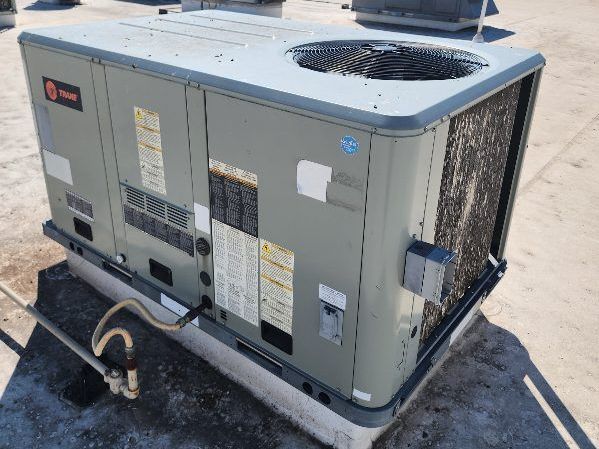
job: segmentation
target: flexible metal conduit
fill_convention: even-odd
[[[128,298],[117,304],[107,311],[98,324],[92,337],[92,348],[97,356],[101,355],[102,351],[109,340],[115,335],[121,335],[125,341],[126,347],[133,345],[130,334],[125,330],[121,328],[116,328],[108,332],[100,339],[99,337],[107,321],[117,312],[121,309],[129,305],[135,307],[148,322],[155,327],[164,330],[175,331],[180,329],[187,323],[182,318],[173,324],[163,322],[155,318],[147,309],[144,305],[134,298]]]
[[[108,310],[99,322],[92,336],[92,348],[95,355],[99,357],[102,353],[106,345],[112,337],[119,335],[123,338],[125,344],[126,364],[128,384],[128,391],[122,393],[128,397],[137,397],[139,394],[139,388],[137,376],[137,365],[135,355],[135,351],[132,338],[130,334],[127,330],[120,327],[114,328],[108,331],[100,338],[100,336],[108,320],[116,313],[123,308],[128,306],[132,306],[138,310],[145,320],[155,327],[163,330],[172,331],[177,331],[196,318],[202,312],[206,309],[213,307],[211,302],[206,296],[200,306],[192,310],[172,324],[166,323],[153,316],[141,302],[133,298],[128,298],[115,305]]]
[[[134,298],[128,298],[110,308],[105,314],[99,322],[92,336],[92,348],[95,355],[99,357],[102,353],[107,343],[114,337],[119,335],[124,339],[126,357],[125,364],[127,375],[128,391],[122,393],[128,396],[137,397],[139,394],[139,386],[137,374],[137,365],[133,340],[130,333],[126,329],[119,327],[114,328],[108,331],[100,338],[100,336],[108,320],[116,313],[127,306],[132,306],[138,309],[142,316],[152,325],[160,329],[174,331],[179,330],[190,321],[187,316],[183,317],[173,324],[163,322],[155,318],[147,309],[144,305]]]
[[[162,322],[152,315],[142,303],[133,298],[128,298],[115,305],[108,310],[99,322],[92,336],[92,348],[96,357],[84,348],[6,285],[0,281],[0,290],[10,299],[33,317],[38,322],[103,376],[111,391],[115,394],[121,394],[130,399],[136,399],[139,395],[139,387],[137,375],[137,367],[132,336],[126,329],[119,327],[114,328],[108,331],[100,338],[102,332],[108,320],[121,309],[127,306],[132,306],[138,309],[142,316],[153,326],[163,330],[174,331],[179,330],[197,317],[206,309],[212,308],[211,300],[204,296],[201,305],[192,310],[172,324]],[[112,337],[119,335],[123,338],[125,347],[127,379],[124,378],[119,370],[109,368],[97,358],[101,355],[106,345]]]
[[[3,283],[0,281],[0,290],[10,299],[35,319],[40,324],[74,352],[103,376],[104,381],[109,385],[111,391],[115,394],[121,394],[130,399],[134,399],[139,394],[132,393],[127,382],[123,377],[121,371],[114,369],[110,369],[103,363],[59,328],[25,300]]]

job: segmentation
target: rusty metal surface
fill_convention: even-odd
[[[424,305],[421,342],[425,341],[434,329],[482,271],[487,260],[494,228],[501,188],[521,85],[519,81],[451,119],[436,219],[435,245],[458,252],[453,291],[441,307],[428,302]]]

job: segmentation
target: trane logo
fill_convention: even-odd
[[[43,81],[44,91],[46,99],[52,102],[74,109],[81,111],[83,110],[80,89],[79,87],[53,79],[42,77]]]
[[[57,93],[57,89],[55,85],[52,81],[48,80],[45,85],[45,89],[48,96],[52,101],[56,100],[58,95]]]
[[[58,96],[71,101],[76,102],[78,98],[78,94],[74,92],[67,91],[62,89],[57,89],[55,84],[49,79],[46,83],[46,91],[51,100],[54,101],[56,100]]]

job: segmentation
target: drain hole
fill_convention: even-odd
[[[312,395],[313,391],[313,389],[310,383],[306,382],[305,381],[302,385],[303,390],[307,393],[307,394]]]
[[[318,399],[323,403],[326,405],[329,405],[331,401],[330,397],[325,393],[324,392],[320,392],[318,395]]]
[[[83,255],[83,251],[81,247],[77,247],[76,251],[78,255],[82,256]]]
[[[72,241],[71,243],[70,241],[69,246],[72,251],[75,251],[75,247]]]

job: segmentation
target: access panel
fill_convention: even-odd
[[[32,101],[53,222],[60,229],[99,252],[111,258],[115,258],[115,244],[102,144],[100,136],[96,103],[90,61],[28,46],[23,48],[27,66]]]
[[[253,343],[278,356],[349,397],[351,393],[363,234],[365,198],[371,134],[365,132],[213,93],[207,92],[206,101],[215,294],[218,320],[247,338]]]
[[[130,269],[159,288],[191,306],[197,306],[200,301],[196,255],[191,173],[185,89],[184,85],[130,71],[107,67],[106,75],[120,186]]]

